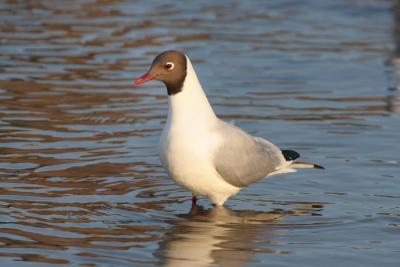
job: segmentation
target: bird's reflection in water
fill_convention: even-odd
[[[280,224],[284,217],[291,215],[297,216],[308,215],[314,215],[316,209],[312,207],[304,207],[304,204],[299,210],[291,211],[273,211],[269,212],[253,211],[235,211],[225,207],[221,207],[217,206],[209,210],[205,210],[202,206],[193,206],[188,214],[180,215],[177,219],[170,222],[173,226],[167,233],[164,240],[160,244],[158,249],[154,254],[162,260],[163,266],[242,266],[253,261],[252,257],[254,253],[290,253],[287,251],[283,251],[265,247],[272,247],[278,243],[272,239],[278,230],[273,227]],[[256,243],[262,243],[262,249]],[[321,210],[322,205],[318,205],[318,210]]]

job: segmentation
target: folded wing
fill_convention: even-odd
[[[221,134],[222,143],[217,149],[214,160],[215,168],[221,177],[227,182],[238,187],[244,187],[261,179],[273,172],[287,165],[287,163],[280,149],[266,140],[258,137],[253,137],[233,125],[221,121],[220,125],[218,125],[218,134]]]

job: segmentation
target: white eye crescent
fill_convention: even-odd
[[[170,62],[167,62],[164,66],[164,68],[168,70],[172,70],[174,67],[174,63]]]

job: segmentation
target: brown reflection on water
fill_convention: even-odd
[[[10,201],[7,208],[15,221],[11,224],[3,224],[0,230],[1,235],[0,239],[3,249],[2,256],[18,258],[29,261],[56,263],[70,263],[66,255],[55,258],[46,254],[54,254],[54,251],[66,251],[72,247],[81,252],[74,254],[80,257],[112,257],[111,254],[106,256],[94,253],[90,251],[125,251],[142,247],[141,242],[155,242],[161,239],[155,234],[163,229],[158,226],[146,226],[134,225],[129,221],[122,221],[115,225],[109,213],[110,209],[108,202],[75,203],[62,203],[58,204],[51,202]],[[101,217],[110,217],[108,223],[104,218],[103,225],[97,226]],[[135,261],[128,258],[124,261],[131,262]],[[25,252],[5,252],[14,250]],[[128,209],[122,206],[113,208]],[[127,208],[131,211],[138,212],[134,209]],[[27,211],[32,216],[26,216]],[[100,218],[94,221],[93,217]],[[19,225],[16,229],[14,225]]]
[[[292,252],[278,248],[285,245],[273,240],[275,235],[286,231],[287,227],[293,228],[306,226],[315,228],[322,227],[336,222],[314,220],[313,224],[281,223],[287,216],[319,216],[324,206],[319,203],[283,203],[284,205],[295,204],[296,208],[292,210],[264,212],[260,211],[237,211],[224,207],[218,207],[207,210],[200,206],[192,207],[188,214],[184,214],[172,219],[167,219],[168,228],[155,224],[145,224],[138,222],[138,213],[144,214],[148,210],[160,209],[162,207],[143,204],[136,207],[130,203],[112,203],[103,201],[82,203],[76,202],[59,203],[50,201],[2,200],[1,212],[7,211],[8,222],[2,221],[0,241],[4,249],[1,255],[7,257],[14,257],[30,261],[54,263],[70,263],[69,258],[81,257],[84,263],[86,258],[91,261],[95,258],[116,260],[134,264],[140,262],[129,256],[129,251],[137,249],[143,249],[146,243],[153,242],[159,243],[159,248],[153,253],[166,266],[209,266],[213,264],[224,266],[244,266],[253,260],[254,254],[263,253],[284,254]],[[116,219],[113,214],[132,214],[124,218]],[[53,255],[55,251],[66,251],[64,255],[60,254],[56,259]],[[69,248],[74,248],[75,254],[67,256]],[[168,201],[156,201],[163,206],[168,206]],[[19,251],[26,252],[12,252],[14,248]],[[113,255],[113,251],[118,251],[118,255]],[[165,232],[161,237],[159,232]],[[124,250],[128,253],[124,256]]]

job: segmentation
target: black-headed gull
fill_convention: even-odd
[[[265,177],[281,173],[294,172],[296,168],[323,168],[315,164],[294,162],[300,156],[297,152],[290,150],[282,150],[263,138],[251,136],[239,128],[220,120],[215,114],[204,92],[188,57],[180,51],[170,50],[160,54],[154,59],[148,72],[136,80],[135,85],[137,87],[150,80],[157,80],[163,82],[167,87],[169,107],[167,121],[160,139],[160,156],[162,164],[172,178],[180,185],[193,192],[192,203],[196,204],[196,195],[202,195],[208,197],[215,205],[223,205],[226,200],[243,188]]]

